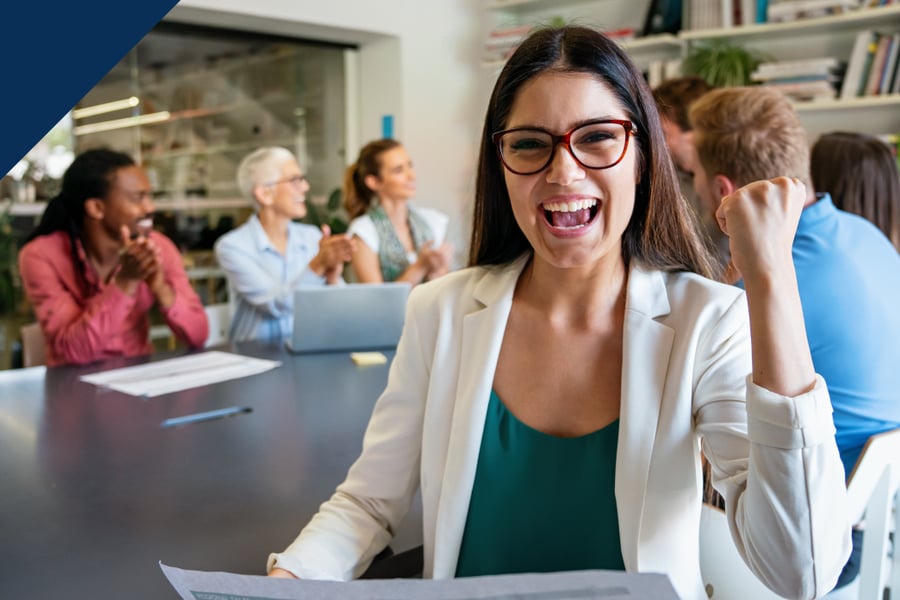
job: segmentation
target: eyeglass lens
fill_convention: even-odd
[[[274,183],[287,183],[293,185],[298,185],[302,183],[307,180],[306,175],[297,175],[290,177],[279,180]]]
[[[585,167],[595,169],[607,168],[617,163],[624,154],[627,144],[626,126],[619,123],[609,123],[601,122],[587,124],[571,131],[568,146],[576,160]],[[557,144],[564,141],[564,136],[558,136],[556,140],[549,132],[536,129],[523,129],[505,132],[498,140],[501,157],[510,170],[524,174],[536,173],[548,165]]]

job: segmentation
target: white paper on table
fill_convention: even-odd
[[[537,574],[504,575],[435,580],[410,579],[359,580],[343,582],[281,579],[221,572],[190,571],[167,566],[159,562],[163,572],[184,600],[368,600],[375,598],[382,600],[583,600],[598,598],[605,600],[679,600],[666,574],[632,573],[595,570]]]
[[[279,366],[280,362],[218,351],[211,351],[85,375],[79,378],[83,381],[132,395],[151,397],[264,372]]]

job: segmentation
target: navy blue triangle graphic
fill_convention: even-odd
[[[173,8],[178,0],[142,0],[131,2],[116,0],[83,0],[60,2],[31,2],[16,0],[3,7],[3,33],[0,37],[0,106],[0,175],[5,174],[105,75]]]

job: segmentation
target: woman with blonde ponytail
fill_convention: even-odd
[[[346,170],[344,181],[344,206],[352,220],[348,233],[359,239],[351,263],[356,279],[362,283],[374,283],[390,281],[403,281],[414,285],[449,272],[453,249],[452,245],[444,241],[448,218],[434,209],[410,207],[408,202],[415,192],[415,175],[411,160],[402,145],[394,139],[381,139],[369,143],[363,147],[356,162]]]

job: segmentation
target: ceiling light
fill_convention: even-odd
[[[74,127],[72,131],[75,136],[106,131],[123,128],[145,125],[169,120],[171,115],[168,110],[144,115],[135,116],[78,126]]]
[[[72,118],[79,119],[89,117],[134,107],[138,106],[140,102],[139,98],[135,96],[123,99],[72,110]]]

